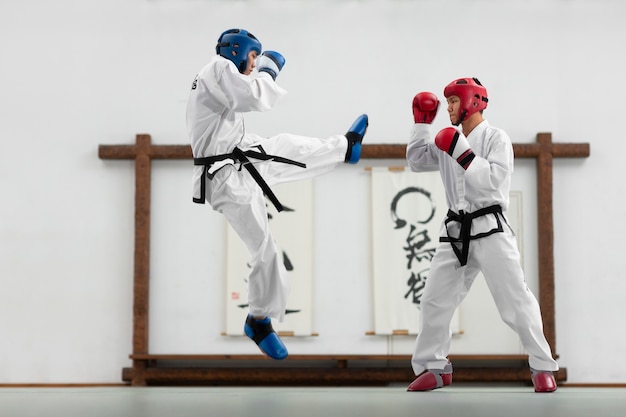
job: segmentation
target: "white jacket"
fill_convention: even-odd
[[[474,212],[479,209],[499,204],[504,212],[508,209],[511,177],[514,167],[514,157],[512,143],[506,132],[501,129],[490,126],[487,120],[483,120],[466,138],[476,156],[466,171],[450,156],[436,147],[430,139],[430,124],[414,124],[407,148],[407,162],[412,171],[419,172],[439,170],[444,184],[448,208],[457,213],[461,210],[468,212]],[[472,234],[485,232],[496,227],[496,217],[491,215],[474,219],[472,226]]]
[[[261,72],[253,76],[242,75],[230,60],[220,56],[214,56],[198,74],[193,82],[187,106],[187,129],[194,158],[212,156],[230,153],[237,146],[244,150],[257,137],[247,139],[242,113],[253,111],[265,111],[271,109],[278,99],[285,95],[286,91],[278,86],[269,74]],[[199,195],[200,183],[203,167],[195,166],[193,178],[195,196]]]

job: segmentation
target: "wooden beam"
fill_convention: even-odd
[[[286,367],[282,366],[262,367],[169,367],[152,367],[147,369],[144,375],[146,385],[231,385],[292,386],[296,385],[317,386],[333,385],[372,386],[394,383],[410,383],[415,377],[410,366],[365,367],[346,368],[317,366],[305,367]],[[484,366],[454,367],[454,382],[513,382],[531,385],[530,367],[498,367]],[[123,381],[133,381],[133,368],[124,368],[122,374]],[[555,379],[559,382],[566,381],[567,373],[565,368],[555,372]]]

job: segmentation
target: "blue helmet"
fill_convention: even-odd
[[[221,56],[230,60],[236,65],[240,73],[244,73],[247,67],[247,62],[248,56],[251,51],[256,51],[260,56],[262,48],[260,41],[253,35],[247,31],[242,29],[229,29],[221,34],[216,45],[216,53]]]

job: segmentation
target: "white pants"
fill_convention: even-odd
[[[555,371],[559,369],[557,363],[552,357],[550,348],[545,338],[539,304],[527,286],[521,269],[519,252],[516,240],[509,228],[505,227],[504,232],[471,241],[467,266],[462,267],[448,242],[441,242],[432,261],[421,302],[420,328],[411,362],[416,376],[428,369],[435,370],[443,369],[447,363],[451,340],[450,323],[454,313],[469,291],[478,273],[482,271],[488,287],[503,321],[518,334],[524,347],[528,354],[530,367],[536,370]]]
[[[260,187],[245,168],[238,170],[238,165],[228,165],[216,172],[214,179],[206,181],[206,199],[213,209],[223,214],[234,230],[243,241],[252,257],[250,262],[251,268],[248,284],[248,301],[250,314],[257,316],[269,316],[283,322],[290,287],[282,255],[275,243],[269,228],[265,197]],[[294,160],[306,164],[306,168],[288,164],[268,161],[258,162],[251,158],[260,174],[269,186],[284,182],[309,178],[327,173],[344,160],[347,149],[347,141],[344,135],[333,136],[327,139],[320,139],[287,134],[281,134],[267,139],[251,135],[247,136],[244,151],[256,145],[261,145],[266,153]]]

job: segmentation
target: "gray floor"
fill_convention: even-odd
[[[626,388],[573,388],[561,387],[557,392],[549,394],[535,394],[530,387],[474,386],[449,386],[432,392],[410,393],[402,386],[368,388],[348,387],[309,388],[305,387],[272,388],[262,387],[206,387],[192,388],[152,387],[148,388],[126,387],[90,388],[0,388],[0,417],[102,417],[167,417],[210,416],[229,417],[245,416],[292,417],[367,417],[440,416],[451,417],[494,416],[515,417],[568,416],[603,417],[626,416]]]

